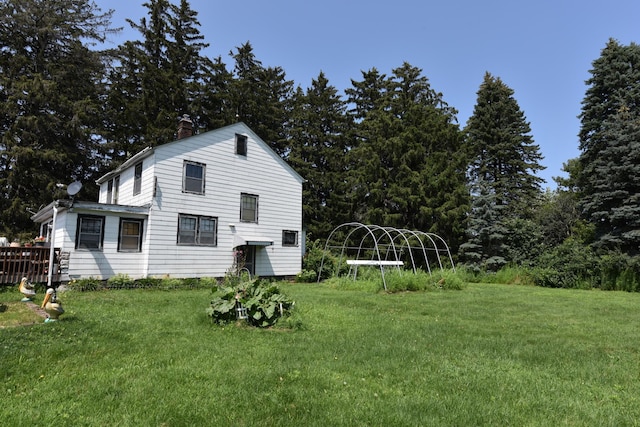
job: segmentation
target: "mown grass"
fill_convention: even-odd
[[[568,290],[488,284],[467,284],[463,290],[387,294],[330,288],[321,284],[280,285],[295,301],[304,328],[293,330],[213,326],[204,313],[211,295],[202,289],[173,291],[127,290],[61,293],[67,311],[60,322],[0,330],[0,419],[3,425],[135,426],[144,425],[188,426],[193,425],[417,426],[430,425],[606,426],[637,425],[640,418],[640,309],[640,294]],[[0,302],[20,296],[0,292]]]
[[[8,301],[0,302],[0,328],[13,327],[40,322],[44,319],[39,315],[25,303],[20,301],[21,296],[16,291],[17,300],[13,301],[9,300]]]

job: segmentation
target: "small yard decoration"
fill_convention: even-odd
[[[48,316],[45,320],[45,323],[53,322],[58,320],[59,316],[63,314],[64,312],[61,301],[58,300],[56,290],[53,288],[48,288],[45,295],[43,302],[41,306],[44,309]]]
[[[261,327],[271,327],[282,317],[289,316],[295,303],[282,293],[276,284],[259,278],[245,280],[240,282],[224,283],[214,289],[214,296],[209,307],[206,311],[215,323],[224,324],[239,321],[245,321],[252,326]]]

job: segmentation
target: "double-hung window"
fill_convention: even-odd
[[[119,192],[120,176],[116,176],[113,180],[113,198],[112,203],[114,204],[118,204]]]
[[[258,223],[258,196],[244,193],[241,193],[240,220],[244,222],[251,222]]]
[[[142,162],[139,163],[134,166],[134,173],[133,192],[133,196],[137,195],[141,193],[142,179]]]
[[[195,245],[216,246],[217,242],[217,218],[214,217],[180,214],[178,218],[178,234],[177,241],[178,245]]]
[[[120,221],[120,229],[118,245],[118,250],[122,252],[141,252],[142,239],[143,221],[138,219],[128,219],[122,218]]]
[[[116,176],[116,177],[112,179],[107,182],[107,186],[106,203],[109,204],[114,203],[112,204],[117,204],[118,200],[119,184],[120,180],[120,176]]]
[[[76,249],[102,249],[104,232],[104,226],[105,218],[102,216],[78,215],[76,239]]]
[[[205,173],[206,167],[204,164],[185,160],[183,170],[183,192],[187,193],[204,194],[205,188]]]

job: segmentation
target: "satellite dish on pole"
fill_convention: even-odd
[[[74,196],[80,191],[82,187],[82,183],[78,181],[73,182],[67,186],[67,192],[70,196]]]

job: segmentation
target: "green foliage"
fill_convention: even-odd
[[[389,269],[385,270],[384,278],[384,283],[379,268],[370,266],[368,267],[360,267],[356,279],[352,276],[334,276],[323,283],[332,288],[346,290],[356,290],[376,293],[384,291],[384,284],[386,282],[386,292],[391,293],[395,293],[413,291],[431,291],[440,289],[445,290],[461,290],[464,286],[464,275],[460,275],[452,270],[433,270],[431,274],[427,272],[421,271],[414,273],[408,270]]]
[[[593,287],[595,283],[594,278],[597,277],[597,271],[598,259],[590,247],[575,239],[567,239],[565,242],[540,257],[537,268],[533,270],[534,282],[537,286],[568,288],[584,289],[588,289]]]
[[[239,320],[246,315],[246,320],[250,325],[258,327],[271,327],[282,317],[286,317],[290,315],[295,303],[282,293],[276,284],[258,278],[240,283],[226,282],[214,290],[214,295],[209,308],[205,312],[212,318],[215,323],[224,324]]]
[[[640,256],[633,257],[618,251],[608,253],[601,256],[599,260],[598,266],[600,273],[600,280],[598,286],[604,290],[619,290],[633,292],[640,291]]]
[[[619,250],[630,255],[638,255],[640,244],[640,207],[637,202],[640,192],[640,181],[630,178],[640,175],[640,45],[633,43],[625,47],[611,38],[594,63],[582,105],[580,137],[580,164],[578,180],[580,191],[580,206],[585,216],[596,228],[596,246],[608,250]]]
[[[75,179],[87,182],[96,178],[96,166],[102,162],[97,158],[100,148],[95,138],[102,122],[101,99],[104,95],[102,52],[89,50],[89,45],[104,41],[105,35],[113,31],[110,27],[111,12],[102,13],[94,2],[70,0],[14,0],[0,2],[0,45],[2,49],[0,61],[0,145],[2,152],[0,159],[0,225],[13,234],[23,231],[36,232],[28,209],[35,210],[66,194],[57,190],[56,183],[67,183]],[[94,196],[96,191],[90,187],[83,189],[80,194]]]
[[[447,105],[441,94],[432,88],[421,70],[405,62],[387,77],[374,68],[362,74],[363,81],[353,81],[353,87],[346,90],[355,124],[349,154],[349,189],[348,200],[353,207],[352,221],[437,233],[451,245],[456,247],[462,237],[468,202],[468,194],[465,187],[465,160],[461,146],[461,135],[455,119],[455,110]]]
[[[83,291],[93,291],[105,288],[104,287],[104,283],[102,280],[92,277],[87,277],[89,278],[74,279],[67,283],[66,285],[69,289]]]
[[[352,126],[351,119],[346,113],[346,104],[341,98],[336,88],[330,85],[322,71],[305,92],[299,87],[292,98],[293,108],[289,121],[291,128],[289,137],[293,143],[287,160],[306,181],[303,186],[303,222],[307,229],[307,235],[325,237],[338,225],[349,221],[351,217],[350,206],[347,197],[348,182],[344,179],[348,172],[347,155],[349,151],[349,133]]]
[[[315,276],[311,282],[318,280],[318,274],[320,274],[320,280],[325,280],[332,276],[341,274],[339,270],[340,267],[338,257],[330,251],[325,251],[320,240],[309,242],[309,246],[306,253],[303,258],[303,271],[307,277],[311,278],[313,272]]]
[[[130,276],[126,274],[120,273],[116,275],[111,277],[107,280],[107,287],[114,289],[130,288],[134,285],[134,280]]]
[[[542,179],[534,174],[544,168],[540,163],[542,156],[530,133],[530,126],[513,95],[513,91],[499,79],[487,73],[480,87],[476,105],[465,129],[465,150],[469,156],[469,184],[471,192],[471,209],[467,231],[467,242],[460,246],[463,261],[478,271],[487,270],[497,271],[508,263],[527,263],[540,253],[540,231],[530,219],[535,203],[539,197]]]
[[[296,275],[295,281],[298,283],[311,283],[317,281],[318,277],[318,273],[314,270],[309,270],[303,269],[301,272]]]

